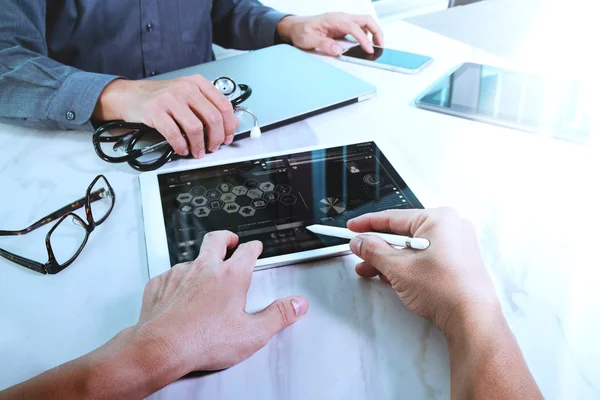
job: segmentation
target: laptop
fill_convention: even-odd
[[[371,98],[376,94],[376,87],[321,60],[289,45],[282,44],[203,64],[155,76],[148,79],[168,79],[195,74],[199,74],[211,81],[219,77],[229,77],[237,83],[249,85],[252,89],[252,96],[242,104],[256,114],[260,128],[264,132],[331,110]],[[253,119],[243,112],[236,135],[248,135],[253,125]]]

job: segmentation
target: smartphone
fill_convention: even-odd
[[[359,44],[343,52],[338,58],[345,61],[408,74],[415,74],[421,71],[433,61],[432,57],[396,50],[383,48],[378,46],[373,46],[375,52],[370,54],[363,50]]]

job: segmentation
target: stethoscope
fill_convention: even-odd
[[[111,121],[97,128],[93,136],[93,145],[98,156],[103,160],[110,163],[127,163],[133,168],[139,171],[151,171],[159,168],[168,162],[180,158],[167,141],[162,141],[140,148],[135,147],[148,134],[159,134],[155,129],[140,123],[130,123],[123,121]],[[213,81],[213,85],[230,101],[234,109],[234,114],[239,115],[244,112],[253,118],[253,127],[250,132],[250,138],[259,138],[261,134],[257,116],[249,109],[240,105],[252,95],[252,89],[246,84],[237,84],[233,79],[226,77],[219,77]],[[114,143],[112,148],[118,156],[106,154],[102,147],[103,143]],[[149,162],[141,161],[141,157],[154,152],[161,152],[158,157]],[[115,130],[125,130],[128,132],[118,135],[109,133]]]

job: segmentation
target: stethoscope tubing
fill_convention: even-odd
[[[167,142],[164,141],[140,150],[142,154],[147,154],[152,151],[147,151],[148,148],[157,146],[166,148],[166,151],[160,155],[158,159],[150,163],[140,162],[138,157],[126,162],[134,169],[141,172],[151,171],[161,167],[170,161],[180,157]],[[136,143],[146,134],[151,131],[146,131],[134,136],[128,143],[126,150],[128,152],[133,152],[137,149],[133,149]]]
[[[149,171],[157,169],[161,167],[168,162],[180,157],[174,151],[167,141],[163,141],[140,149],[134,149],[135,144],[145,135],[156,130],[140,123],[131,123],[123,121],[111,121],[97,128],[93,135],[93,143],[96,154],[104,161],[111,163],[127,163],[133,168],[139,171]],[[245,112],[252,116],[254,123],[254,127],[258,126],[258,120],[256,116],[252,111],[245,107],[239,105],[246,101],[252,94],[252,88],[245,84],[237,84],[231,79],[227,77],[221,77],[213,80],[213,85],[216,85],[219,80],[227,80],[233,87],[233,91],[226,96],[231,103],[236,112]],[[105,153],[102,149],[101,143],[116,143],[121,140],[125,141],[125,154],[121,156],[112,156]],[[159,151],[164,148],[166,150],[154,161],[146,163],[139,161],[139,157],[152,152]],[[133,131],[128,134],[132,137],[126,140],[127,135],[122,136],[101,136],[112,129],[129,129]],[[238,87],[241,92],[236,98],[230,98],[236,92]]]
[[[130,129],[134,131],[141,131],[145,129],[152,129],[142,124],[133,123],[129,123],[122,121],[112,121],[101,126],[93,133],[93,142],[94,148],[98,156],[103,160],[110,163],[122,163],[131,161],[143,155],[142,149],[135,149],[131,152],[127,152],[125,155],[116,157],[110,156],[103,151],[101,147],[101,143],[115,143],[122,139],[122,137],[110,136],[100,136],[112,129]],[[136,134],[131,134],[133,139]]]

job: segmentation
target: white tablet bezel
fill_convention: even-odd
[[[357,144],[345,142],[345,143],[314,146],[255,155],[204,164],[202,166],[194,165],[160,170],[143,173],[139,176],[142,202],[142,210],[149,277],[152,278],[164,272],[168,271],[171,267],[160,194],[157,175],[167,174],[175,172],[222,165],[309,151],[321,150],[334,147]],[[345,254],[349,253],[349,246],[346,244],[260,259],[256,263],[255,271],[319,259]],[[385,140],[373,141],[423,205],[429,200],[422,187],[418,187],[414,183],[418,181],[415,177],[416,173],[403,164],[394,144],[385,144]]]
[[[526,76],[531,74],[527,72],[509,68],[506,68],[491,64],[485,64],[474,62],[464,62],[455,66],[421,92],[412,101],[412,105],[418,108],[465,119],[516,130],[535,134],[578,144],[588,144],[592,141],[590,135],[583,139],[579,139],[558,134],[554,131],[543,124],[538,124],[534,126],[523,123],[507,121],[470,111],[463,111],[455,110],[445,106],[428,103],[422,101],[424,97],[432,93],[434,88],[437,88],[442,82],[450,77],[465,65],[472,65],[495,68]],[[553,133],[548,136],[548,132]],[[538,76],[543,77],[543,75]]]

